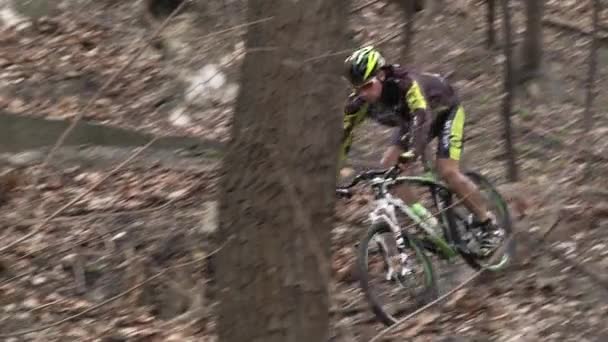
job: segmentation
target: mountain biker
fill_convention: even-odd
[[[390,143],[382,157],[381,164],[387,168],[397,164],[400,155],[412,147],[416,159],[420,157],[425,158],[424,153],[426,146],[434,137],[439,138],[436,153],[436,165],[438,173],[450,189],[461,198],[468,209],[473,213],[468,219],[471,226],[481,228],[482,234],[480,251],[487,256],[495,247],[493,237],[498,233],[494,216],[488,210],[476,185],[460,171],[459,162],[462,153],[465,113],[457,93],[449,83],[439,75],[409,69],[397,64],[387,64],[381,53],[372,46],[367,46],[355,50],[344,62],[345,76],[354,89],[345,104],[341,160],[345,158],[352,144],[354,128],[368,118],[386,126],[395,127]],[[419,217],[427,217],[431,214],[416,199],[411,190],[405,183],[394,188],[396,195],[409,205]]]

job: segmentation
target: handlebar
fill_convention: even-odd
[[[348,185],[336,188],[336,196],[343,198],[351,198],[353,194],[350,189],[362,181],[368,181],[380,176],[384,176],[384,179],[396,178],[396,176],[400,173],[401,169],[397,166],[390,167],[392,168],[381,170],[372,170],[366,171],[356,176]]]
[[[338,197],[351,198],[353,193],[349,190],[362,181],[367,181],[380,176],[384,176],[384,179],[394,179],[400,174],[401,170],[399,165],[415,159],[414,153],[409,152],[405,152],[400,155],[397,164],[387,169],[377,170],[371,170],[365,171],[357,175],[348,185],[339,187],[336,190],[336,194]]]

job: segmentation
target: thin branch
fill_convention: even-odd
[[[272,20],[274,19],[274,16],[269,16],[271,17],[266,17],[261,19],[241,24],[221,30],[210,33],[203,36],[198,39],[202,39],[201,40],[219,35],[236,30],[242,28],[251,26],[257,24]]]
[[[547,252],[553,257],[567,264],[572,267],[572,269],[577,271],[582,274],[588,277],[592,280],[603,289],[608,292],[608,278],[601,275],[605,273],[600,270],[589,268],[585,264],[578,261],[567,258],[563,254],[553,250],[550,248],[546,248]]]
[[[540,239],[541,244],[545,244],[544,243],[546,239],[554,230],[554,229],[558,227],[561,222],[563,217],[561,209],[560,211],[559,209],[553,222],[550,226],[543,234]]]
[[[86,293],[86,281],[85,272],[83,264],[83,257],[79,247],[76,252],[76,256],[73,262],[72,266],[72,270],[74,277],[75,290],[77,295],[82,295]]]
[[[88,221],[93,219],[113,217],[123,215],[135,215],[159,211],[164,209],[170,206],[177,201],[182,199],[185,197],[177,196],[162,204],[152,207],[139,209],[105,212],[95,212],[78,215],[68,216],[59,216],[52,219],[52,221],[70,221],[75,220]],[[203,183],[203,179],[199,179],[192,185],[188,187],[185,191],[186,194],[194,190]],[[27,220],[18,222],[21,225],[31,225],[37,223],[39,220]]]
[[[102,302],[71,316],[65,318],[50,324],[30,329],[0,335],[0,338],[16,337],[46,330],[57,326],[80,317],[90,312],[106,305],[140,288],[150,282],[164,275],[169,271],[195,264],[205,260],[219,251],[229,242],[234,238],[231,236],[219,247],[210,253],[188,262],[172,266],[167,268],[126,290]]]
[[[0,248],[0,253],[1,253],[30,238],[40,232],[41,228],[57,216],[100,185],[103,182],[148,148],[160,138],[160,136],[155,136],[145,145],[122,162],[115,168],[86,191],[75,198],[46,218],[45,218],[35,230],[19,239],[4,247]],[[204,81],[198,84],[189,91],[191,91],[208,82],[220,73],[220,67],[216,72]],[[226,61],[223,65],[227,65],[244,53],[249,50],[245,50],[234,55],[230,60]],[[261,47],[259,51],[273,51],[273,48]],[[189,107],[188,105],[180,115],[182,115]],[[258,51],[254,49],[248,49],[251,51]]]
[[[302,61],[302,63],[306,63],[316,61],[330,57],[338,56],[347,54],[353,51],[350,49],[344,49],[344,50],[333,52],[330,51],[323,54],[317,56],[311,57]],[[397,30],[397,32],[388,34],[374,42],[370,42],[369,44],[378,46],[394,39],[402,34],[401,30]]]
[[[168,201],[163,204],[152,207],[138,209],[118,211],[104,212],[94,212],[78,215],[66,216],[62,216],[54,217],[51,221],[68,221],[77,220],[88,221],[93,219],[113,217],[123,215],[135,215],[152,212],[158,211],[166,208],[183,197],[174,197]],[[31,220],[19,221],[19,225],[31,225],[39,222],[39,220],[35,220]],[[199,180],[195,184],[197,187],[203,181]],[[191,189],[194,185],[190,187]]]
[[[32,274],[34,272],[28,271],[26,271],[19,274],[7,279],[0,282],[0,286],[1,286],[15,280],[19,279],[28,275]]]
[[[37,234],[41,231],[42,227],[48,223],[52,219],[64,211],[96,188],[103,182],[115,173],[149,147],[160,138],[156,136],[145,145],[136,152],[122,162],[105,176],[92,186],[86,191],[82,193],[71,201],[57,210],[41,222],[38,227],[28,234],[5,246],[0,249],[0,253],[1,253],[28,239]]]
[[[540,239],[535,239],[535,245],[545,249],[555,258],[560,261],[570,264],[573,268],[589,277],[599,285],[608,291],[608,279],[603,278],[582,264],[573,260],[564,257],[559,253],[554,251],[545,244],[547,236],[558,226],[564,216],[559,212],[551,225],[541,237]],[[486,270],[485,268],[478,271],[447,293],[410,314],[382,331],[368,342],[374,342],[379,341],[379,339],[419,314],[442,301],[467,285],[479,277]],[[496,261],[497,257],[502,254],[511,240],[516,236],[513,232],[498,250],[494,253],[488,262],[490,264]]]
[[[486,29],[486,37],[487,35],[486,41],[487,47],[490,48],[494,46],[496,41],[495,29],[494,26],[496,9],[495,2],[497,0],[487,0],[486,21],[487,28]]]
[[[110,77],[90,99],[74,118],[69,126],[65,129],[44,159],[38,174],[34,177],[31,200],[33,200],[36,189],[35,186],[38,182],[43,170],[47,167],[52,157],[59,148],[65,141],[70,133],[71,133],[78,123],[93,104],[110,85],[138,58],[141,56],[146,49],[157,37],[165,28],[169,23],[185,5],[188,1],[183,1],[164,21],[152,35],[147,40],[143,37],[137,42],[141,45],[136,49],[136,53],[118,70]],[[41,202],[39,206],[43,206]],[[5,249],[1,249],[0,252],[4,250]]]
[[[350,10],[350,14],[353,14],[358,12],[370,6],[379,2],[381,1],[379,0],[371,0]]]
[[[404,38],[405,39],[404,46],[402,50],[403,63],[410,63],[413,61],[412,56],[412,47],[414,39],[414,29],[416,9],[416,5],[415,0],[405,0],[404,9],[405,19],[406,23],[403,30]]]
[[[54,254],[54,255],[66,252],[81,244],[99,240],[103,238],[103,236],[80,240]],[[246,52],[268,51],[272,51],[275,49],[271,47],[261,47],[257,48],[251,48],[246,51],[241,52],[237,54],[223,64],[224,67],[229,64],[238,57]],[[159,207],[144,209],[137,211],[125,212],[130,213],[141,213],[158,210],[168,206],[178,199],[177,197]],[[0,285],[23,277],[34,273],[34,271],[25,271],[11,278],[1,282]],[[132,155],[120,165],[112,171],[112,173],[117,171],[120,167],[125,165],[128,161],[133,159],[136,155],[142,152],[145,148],[153,143],[153,141],[151,141],[134,155]],[[20,242],[34,235],[41,230],[39,228],[27,236],[4,248],[0,249],[0,253]],[[32,254],[41,252],[48,249],[64,245],[64,243],[60,243],[51,246],[47,246],[37,251],[29,253],[18,260],[20,260]],[[201,82],[186,93],[189,93],[201,85],[207,83],[219,73],[219,67],[216,72],[204,81]],[[123,229],[123,227],[118,227],[106,233],[111,234]],[[195,189],[202,181],[201,179],[190,188]],[[55,217],[51,216],[44,222],[41,224],[43,225],[47,223]],[[124,212],[120,213],[108,213],[107,216],[111,216],[115,215],[124,214]],[[180,115],[183,115],[189,107],[188,105]],[[100,182],[109,177],[109,174],[103,179]],[[94,185],[95,188],[99,183]],[[88,217],[93,218],[98,216]]]
[[[554,230],[554,229],[558,227],[562,219],[563,215],[561,210],[558,210],[555,218],[553,222],[547,230],[543,234],[539,240],[538,243],[535,243],[535,246],[544,245],[545,241],[546,243],[546,239]],[[528,257],[525,263],[530,262],[533,257],[532,255]]]
[[[183,1],[165,20],[152,35],[152,36],[143,42],[144,38],[140,39],[141,43],[136,52],[120,69],[115,72],[111,78],[107,80],[97,92],[91,97],[89,101],[82,110],[80,110],[70,125],[62,134],[45,158],[42,165],[42,169],[44,169],[51,159],[51,158],[58,149],[64,142],[67,137],[75,127],[92,105],[107,88],[138,58],[142,55],[145,50],[157,37],[166,27],[169,23],[185,5],[189,1]]]
[[[82,220],[85,222],[92,219],[106,217],[111,217],[121,215],[132,215],[158,211],[168,207],[181,197],[175,197],[164,204],[159,206],[138,210],[91,214],[87,215],[67,217],[60,217],[61,220],[72,219],[77,219]],[[79,240],[49,256],[50,257],[67,252],[80,245],[95,242],[124,229],[121,225],[105,232],[100,236],[96,236],[91,238],[87,238]],[[19,257],[16,261],[24,259],[32,255],[51,249],[58,247],[65,246],[65,241],[62,241],[53,245],[47,245],[38,250],[30,252]],[[25,276],[35,272],[25,272],[6,281],[0,282],[0,285],[11,280]],[[195,184],[190,187],[190,189],[196,189],[202,182],[202,180],[198,180]]]
[[[593,27],[591,34],[591,46],[589,52],[588,63],[589,69],[587,78],[584,115],[583,122],[583,132],[585,132],[581,140],[583,144],[586,157],[585,160],[584,179],[588,179],[591,175],[591,167],[593,158],[593,148],[594,146],[592,142],[593,137],[590,133],[593,127],[593,108],[595,78],[597,71],[597,53],[599,45],[598,33],[599,19],[601,8],[600,0],[593,0],[593,13],[592,17]]]
[[[501,116],[503,121],[504,129],[505,149],[506,159],[507,177],[510,182],[514,182],[518,180],[519,176],[519,172],[516,158],[516,150],[514,146],[513,139],[511,116],[514,93],[514,76],[512,42],[512,27],[510,7],[510,0],[501,0],[501,5],[503,13],[503,30],[504,38],[503,51],[505,56],[504,69],[504,96],[502,102],[502,111]]]
[[[542,19],[542,22],[544,25],[569,31],[573,33],[578,34],[584,36],[592,36],[593,34],[592,30],[585,29],[569,21],[562,19],[558,17],[547,17]],[[603,43],[608,43],[608,37],[605,33],[601,34],[598,32],[596,35],[598,40]],[[598,26],[598,30],[607,31],[608,28]]]
[[[29,310],[26,312],[31,313],[37,311],[64,301],[66,299],[58,299],[51,302],[40,305]]]
[[[91,342],[98,341],[99,338],[109,332],[116,328],[115,327],[110,325],[110,326],[103,330],[99,333],[93,337],[92,337],[85,341],[87,342]]]

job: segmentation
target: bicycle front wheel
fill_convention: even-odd
[[[402,317],[410,313],[438,296],[438,292],[435,275],[431,262],[414,237],[406,237],[406,253],[408,257],[402,265],[409,270],[404,276],[392,279],[387,279],[387,273],[391,264],[390,258],[399,258],[393,233],[387,223],[382,222],[372,225],[365,234],[359,246],[357,265],[360,285],[371,308],[378,320],[389,327]],[[394,271],[399,273],[399,269]]]

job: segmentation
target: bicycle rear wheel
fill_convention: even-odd
[[[514,239],[509,239],[513,233],[511,217],[506,201],[487,178],[476,172],[472,171],[468,171],[464,173],[479,189],[490,211],[496,216],[497,224],[504,232],[499,245],[508,243],[503,252],[492,264],[488,263],[492,257],[493,253],[487,256],[479,255],[469,248],[465,251],[460,251],[465,261],[473,268],[477,270],[484,268],[488,270],[495,271],[503,270],[509,265],[515,254],[516,243]],[[446,212],[448,219],[451,234],[456,237],[458,243],[470,243],[476,237],[471,237],[467,239],[463,239],[464,234],[475,233],[468,230],[466,221],[471,212],[461,203],[451,208]]]
[[[400,281],[394,280],[388,280],[384,277],[389,266],[388,258],[397,254],[394,236],[389,226],[385,222],[380,222],[372,225],[365,234],[359,246],[357,265],[360,285],[372,310],[377,318],[384,324],[389,326],[395,323],[400,317],[404,316],[438,296],[438,292],[435,275],[431,262],[417,241],[412,237],[406,237],[406,252],[408,256],[407,265],[413,272]]]

